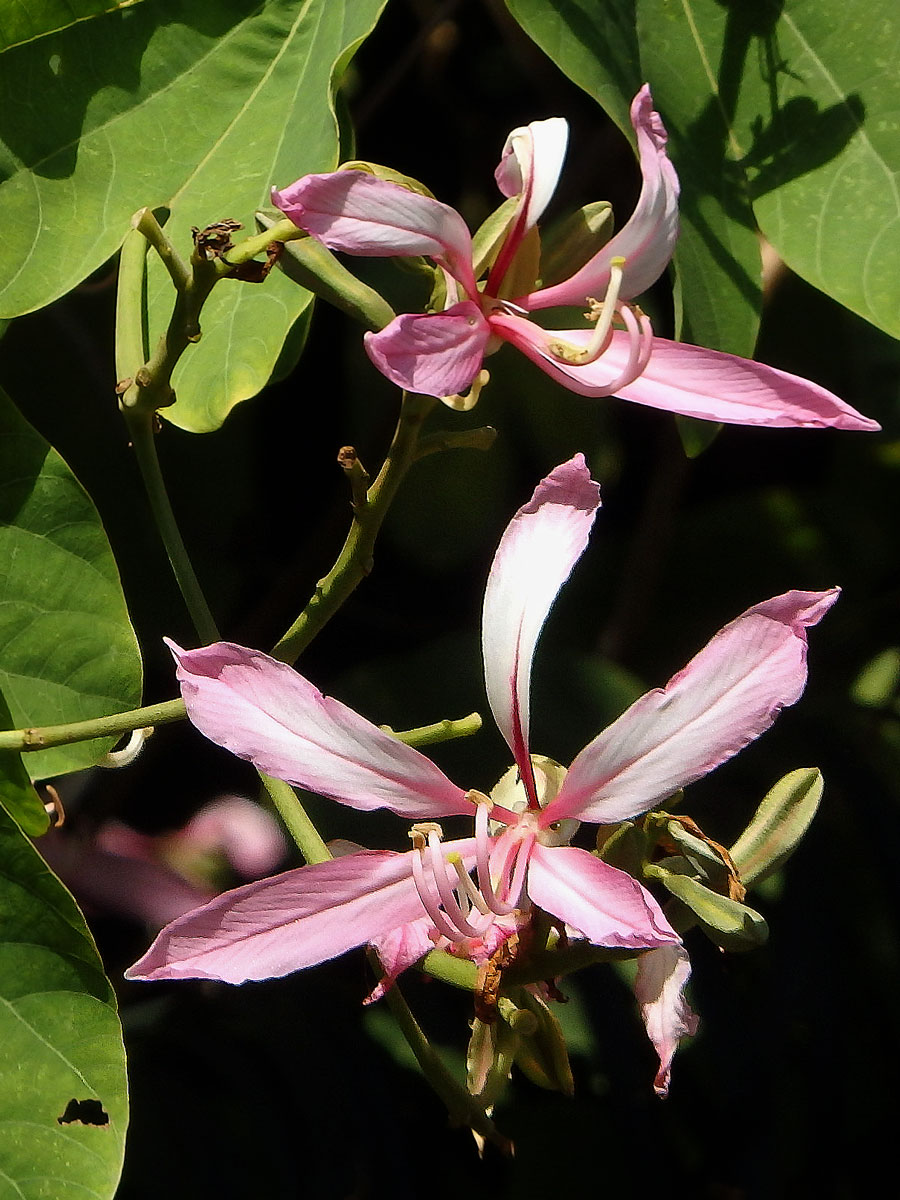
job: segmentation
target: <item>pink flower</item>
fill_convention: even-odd
[[[483,611],[483,647],[488,701],[521,777],[521,803],[495,788],[494,799],[457,786],[425,756],[388,735],[286,666],[258,652],[224,642],[189,652],[173,647],[188,715],[203,733],[263,771],[363,810],[385,807],[414,821],[411,852],[359,850],[235,889],[171,923],[127,975],[134,979],[208,978],[234,983],[279,976],[329,959],[368,942],[376,944],[389,981],[436,944],[481,961],[541,908],[597,946],[651,949],[681,945],[654,898],[637,880],[568,842],[581,820],[613,824],[643,813],[729,758],[766,729],[782,707],[798,700],[806,681],[806,627],[818,622],[839,594],[792,592],[756,606],[725,627],[664,689],[648,692],[577,755],[568,772],[529,751],[529,681],[535,645],[556,595],[585,548],[600,500],[580,454],[545,478],[504,532],[489,575]],[[456,815],[474,816],[474,837],[444,842],[436,819]],[[681,986],[668,990],[667,1008],[680,1001]],[[659,1018],[648,1028],[665,1027],[670,1041],[672,1021]]]
[[[679,414],[728,423],[874,430],[880,427],[819,385],[753,361],[655,337],[648,319],[632,301],[662,274],[673,252],[678,233],[678,179],[666,152],[666,132],[646,84],[634,99],[630,112],[637,140],[643,184],[637,207],[625,227],[566,281],[532,291],[534,267],[526,283],[525,264],[534,252],[537,222],[554,192],[566,149],[568,125],[560,118],[533,122],[510,133],[495,175],[500,191],[515,204],[493,262],[473,264],[472,239],[459,213],[436,200],[358,169],[306,176],[282,190],[273,189],[273,202],[300,227],[332,249],[363,256],[429,256],[444,273],[447,296],[443,312],[400,315],[381,331],[364,335],[367,352],[377,368],[401,388],[438,397],[454,397],[475,383],[474,401],[483,359],[508,341],[566,388],[591,398],[612,395]],[[547,331],[528,319],[537,309],[587,305],[594,327]],[[489,267],[484,283],[478,278]]]

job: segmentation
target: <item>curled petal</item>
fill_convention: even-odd
[[[177,674],[190,719],[209,738],[266,773],[360,809],[387,807],[404,817],[421,818],[472,812],[465,795],[427,757],[387,734],[337,700],[325,696],[292,668],[262,653],[230,643],[220,643],[187,652],[168,642],[178,664]]]
[[[579,454],[555,469],[537,487],[531,499],[513,518],[502,537],[491,566],[484,599],[482,637],[486,687],[489,703],[498,725],[512,752],[532,803],[536,806],[533,775],[528,745],[530,675],[536,643],[556,595],[585,548],[600,500],[599,487],[591,478],[583,456]]]
[[[593,944],[613,948],[650,948],[680,943],[678,936],[672,929],[652,895],[634,878],[582,849],[568,846],[550,847],[535,842],[530,857],[527,891],[535,904],[578,930]]]
[[[500,190],[507,198],[518,197],[519,201],[506,238],[491,274],[489,293],[496,295],[500,284],[523,238],[536,224],[554,193],[565,156],[568,139],[568,124],[563,118],[551,118],[512,130],[507,140],[494,176]]]
[[[667,1096],[672,1059],[682,1037],[695,1035],[698,1019],[683,995],[684,989],[690,977],[691,969],[689,957],[682,945],[674,945],[651,950],[638,958],[637,971],[634,988],[648,1035],[659,1057],[660,1065],[654,1081],[654,1089],[661,1098]]]
[[[568,280],[518,299],[517,303],[529,310],[559,305],[583,304],[587,296],[602,297],[608,285],[610,261],[617,256],[625,259],[624,281],[620,296],[628,300],[646,290],[662,273],[671,258],[678,235],[678,210],[679,180],[666,151],[667,133],[659,115],[654,109],[649,86],[644,84],[631,105],[631,118],[637,140],[640,166],[643,182],[637,206],[627,224],[592,258]]]
[[[614,330],[608,347],[597,361],[582,367],[565,363],[550,353],[550,345],[560,340],[581,348],[587,346],[592,335],[589,329],[547,331],[514,314],[494,312],[489,321],[494,332],[517,347],[550,376],[571,391],[594,398],[614,394],[626,400],[686,416],[727,423],[783,428],[833,428],[875,431],[881,427],[816,383],[757,362],[688,344],[653,337],[649,360],[639,377],[622,386],[619,381],[633,351],[633,338],[624,331]]]
[[[411,873],[411,853],[365,851],[323,863],[303,867],[226,892],[165,927],[145,955],[125,973],[128,979],[153,980],[193,978],[220,980],[232,984],[277,977],[323,962],[379,937],[422,916],[422,908]]]
[[[307,231],[329,248],[361,256],[385,257],[426,255],[435,260],[461,282],[469,294],[475,295],[475,283],[472,271],[471,236],[461,216],[452,208],[432,198],[415,193],[400,185],[357,170],[347,170],[303,177],[283,190],[272,189],[272,200],[298,227]]]
[[[440,313],[420,315],[402,314],[379,332],[365,334],[365,348],[374,365],[396,385],[409,391],[439,397],[460,393],[472,384],[480,370],[491,331],[477,304],[466,300]]]
[[[770,726],[781,709],[798,701],[806,684],[807,627],[817,624],[838,598],[839,588],[820,593],[793,591],[751,608],[722,629],[665,687],[645,694],[576,756],[557,796],[542,812],[542,824],[568,817],[608,824],[627,819],[663,803],[669,796],[732,757]]]

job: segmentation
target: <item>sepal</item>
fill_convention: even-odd
[[[821,772],[816,768],[801,768],[789,773],[776,783],[764,798],[752,820],[731,849],[731,855],[745,884],[760,882],[779,868],[793,852],[809,826],[816,812],[824,790],[824,782]]]
[[[379,179],[399,185],[416,194],[435,199],[434,194],[420,181],[384,165],[365,160],[353,160],[342,163],[339,167],[338,171],[360,171]]]
[[[520,1016],[533,1015],[536,1020],[533,1032],[519,1037],[515,1055],[515,1064],[532,1083],[545,1089],[558,1091],[571,1096],[574,1092],[574,1083],[565,1038],[559,1022],[546,1002],[534,992],[523,991],[515,997],[521,1006],[518,1010]]]
[[[595,201],[585,206],[542,231],[541,286],[546,287],[561,282],[576,272],[608,242],[613,234],[614,224],[612,207],[608,201]]]
[[[768,927],[762,915],[741,902],[715,892],[693,877],[691,865],[681,858],[673,858],[645,866],[645,878],[657,881],[688,908],[712,941],[723,949],[733,951],[747,951],[764,944],[768,936]]]

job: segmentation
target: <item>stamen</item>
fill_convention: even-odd
[[[475,886],[462,861],[458,855],[449,855],[447,862],[456,869],[459,881],[457,889],[465,894],[471,903],[484,915],[488,915],[491,911],[483,896]]]
[[[493,912],[499,915],[506,915],[514,911],[517,906],[500,897],[509,895],[509,876],[520,842],[518,834],[509,832],[501,836],[497,849],[497,854],[502,856],[500,868],[496,875],[497,883],[494,883],[489,861],[486,855],[477,859],[479,885],[483,896]]]
[[[640,309],[636,309],[637,316],[630,305],[621,305],[620,313],[630,338],[628,359],[619,375],[606,385],[606,392],[611,395],[633,382],[643,373],[651,356],[653,339],[652,327],[649,320]]]
[[[531,849],[536,839],[536,835],[532,833],[520,841],[511,882],[508,887],[506,898],[513,908],[517,908],[521,899],[525,876],[530,856]]]
[[[427,914],[439,932],[453,942],[465,941],[465,936],[447,921],[441,909],[439,899],[433,893],[426,879],[423,867],[424,855],[423,845],[416,845],[412,855],[412,872],[417,892]],[[411,830],[410,837],[423,836],[416,830]]]
[[[441,826],[436,822],[421,822],[413,825],[408,832],[408,837],[412,840],[414,849],[421,851],[425,849],[429,835],[435,833],[438,838],[442,838],[443,834]]]
[[[458,393],[441,397],[442,403],[455,411],[468,412],[475,406],[482,390],[487,384],[490,378],[489,372],[482,368],[472,383],[467,393]]]
[[[590,312],[586,314],[587,319],[598,322],[586,347],[579,347],[561,340],[549,343],[548,350],[553,356],[570,365],[584,366],[599,359],[608,346],[612,328],[612,323],[617,311],[619,294],[622,283],[625,258],[618,256],[610,261],[610,277],[605,297],[601,303],[589,297]]]
[[[493,914],[487,920],[483,919],[474,925],[469,922],[468,918],[471,912],[471,904],[465,913],[461,907],[447,878],[445,861],[441,852],[440,843],[436,834],[431,832],[428,837],[429,864],[439,893],[443,910],[447,917],[464,936],[476,937],[481,935],[493,921]]]

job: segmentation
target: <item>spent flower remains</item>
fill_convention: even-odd
[[[472,406],[484,381],[483,360],[508,341],[565,388],[588,397],[616,396],[685,416],[746,425],[876,430],[880,426],[816,383],[750,360],[654,336],[649,318],[633,300],[660,278],[672,256],[678,236],[679,179],[666,151],[667,134],[646,84],[630,105],[643,183],[638,203],[626,225],[564,280],[539,287],[540,237],[537,224],[555,190],[567,147],[568,125],[562,117],[536,121],[510,132],[494,177],[505,198],[506,223],[477,256],[463,218],[454,209],[410,187],[359,168],[309,175],[272,194],[274,203],[290,220],[331,249],[359,256],[431,258],[442,275],[441,311],[399,315],[380,331],[365,334],[365,347],[372,362],[387,378],[408,391],[444,398],[454,407]],[[545,329],[529,318],[542,309],[585,307],[587,322],[579,328]]]
[[[582,821],[612,827],[662,805],[677,791],[723,763],[767,729],[781,708],[797,701],[806,683],[806,633],[837,600],[838,590],[787,593],[752,607],[723,628],[665,687],[647,693],[578,754],[568,769],[530,752],[530,676],[535,647],[554,600],[586,546],[601,499],[581,454],[553,470],[509,523],[495,554],[484,597],[482,639],[487,701],[515,762],[515,778],[505,776],[490,795],[456,786],[432,761],[318,689],[295,670],[257,651],[222,642],[188,652],[171,645],[189,717],[206,736],[269,774],[363,811],[386,807],[411,822],[412,849],[402,852],[352,849],[331,861],[305,866],[226,892],[168,925],[127,976],[139,980],[210,979],[233,983],[279,977],[371,943],[385,971],[373,998],[434,947],[485,966],[499,951],[577,940],[638,955],[636,995],[660,1061],[655,1087],[663,1095],[679,1038],[694,1029],[695,1019],[682,994],[691,970],[685,950],[657,900],[638,879],[571,842]],[[473,818],[473,836],[445,841],[439,820],[461,816]]]

